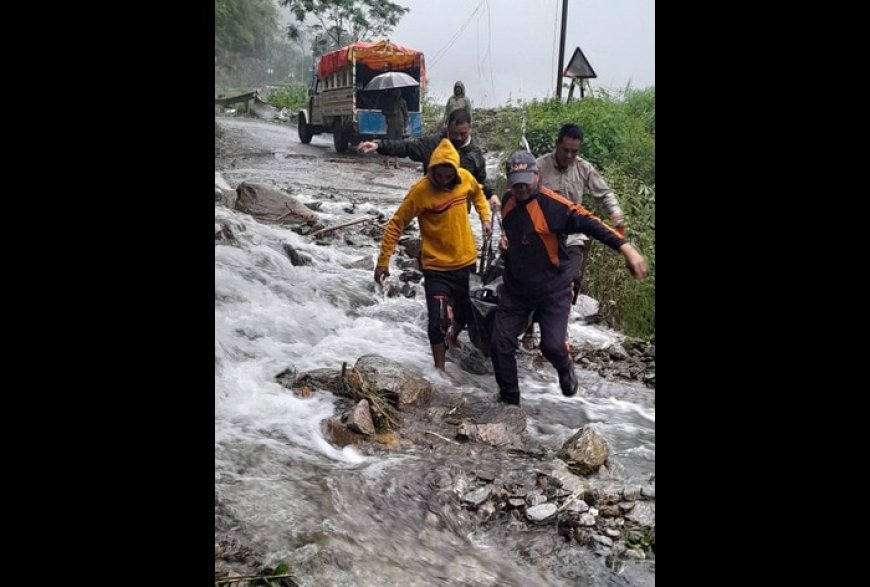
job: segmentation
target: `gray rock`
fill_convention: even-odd
[[[568,466],[564,461],[558,460],[554,460],[552,464],[552,468],[543,472],[559,482],[561,488],[573,493],[580,491],[582,496],[587,494],[591,488],[590,484],[584,479],[570,472]]]
[[[536,506],[547,502],[547,497],[539,491],[534,491],[527,494],[525,498],[525,502],[530,506]]]
[[[617,530],[612,528],[609,528],[605,530],[605,534],[609,537],[613,539],[617,539],[621,537],[621,532]]]
[[[588,504],[583,500],[578,498],[571,502],[565,509],[568,511],[580,513],[588,512],[590,508]]]
[[[363,437],[348,429],[346,425],[337,419],[328,419],[326,422],[327,435],[333,444],[337,446],[342,447],[352,444],[358,444]]]
[[[414,286],[409,283],[404,283],[402,286],[400,291],[405,298],[411,298],[415,297],[417,292]]]
[[[343,266],[348,269],[353,269],[374,270],[375,263],[374,259],[370,256],[366,256],[344,265]]]
[[[496,471],[493,469],[481,469],[477,470],[475,474],[478,479],[488,482],[491,482],[496,479]]]
[[[593,541],[609,548],[613,545],[613,540],[606,536],[596,535],[592,537]]]
[[[628,353],[621,344],[617,343],[613,343],[606,348],[611,358],[618,360],[626,359],[629,357]]]
[[[282,248],[288,256],[293,266],[309,266],[313,265],[312,259],[306,255],[298,253],[293,246],[288,243],[282,243]]]
[[[643,560],[646,558],[644,552],[636,549],[627,549],[624,554],[626,558],[629,558],[639,560]]]
[[[468,493],[463,496],[462,501],[473,505],[478,506],[487,499],[488,499],[492,491],[493,486],[489,484]]]
[[[302,223],[313,224],[318,221],[318,216],[299,201],[285,193],[265,185],[242,182],[237,188],[238,198],[234,207],[242,212],[249,214],[261,222],[268,224],[276,223],[289,224],[298,224]]]
[[[224,206],[230,209],[235,209],[238,196],[236,190],[215,187],[215,205],[219,205]]]
[[[596,505],[616,505],[622,501],[623,488],[621,484],[612,480],[602,480],[593,476],[590,480],[590,484],[592,487],[592,491],[596,498]]]
[[[641,493],[642,493],[643,497],[653,500],[655,499],[655,485],[643,486]]]
[[[534,522],[540,522],[554,515],[558,509],[556,505],[552,503],[545,503],[543,504],[534,506],[527,508],[525,514],[528,519]]]
[[[582,475],[589,475],[595,473],[605,462],[609,456],[609,449],[605,440],[592,425],[586,425],[565,442],[557,456],[568,464],[571,469]]]
[[[351,414],[350,420],[347,425],[350,429],[365,435],[374,435],[376,431],[371,416],[368,400],[364,399],[358,402],[354,408]]]
[[[582,513],[579,519],[579,524],[582,526],[595,526],[596,522],[596,517],[590,513]]]
[[[513,432],[508,424],[504,423],[498,423],[476,424],[470,420],[466,419],[457,427],[457,435],[462,438],[474,440],[495,446],[510,446],[519,447],[523,445],[522,440],[519,435]]]
[[[508,498],[508,503],[511,507],[518,508],[526,505],[526,503],[524,499],[518,498],[510,498],[509,500]]]
[[[627,513],[625,517],[626,519],[647,527],[651,527],[655,525],[655,503],[643,501],[641,502],[636,502],[637,504],[631,511]]]
[[[619,517],[621,513],[620,508],[616,505],[601,505],[599,508],[599,517],[605,517],[614,518]]]
[[[623,512],[627,512],[634,508],[636,504],[636,502],[620,502],[619,507]]]
[[[492,519],[495,514],[496,510],[494,504],[490,501],[485,501],[478,509],[478,519],[482,522]]]
[[[612,554],[615,556],[619,556],[625,553],[627,549],[627,545],[625,541],[621,540],[616,540],[611,548]]]
[[[626,501],[635,501],[640,499],[641,495],[642,486],[638,485],[633,485],[627,486],[623,489],[623,496]]]
[[[416,270],[407,270],[402,272],[399,276],[399,280],[403,282],[419,283],[423,279],[423,275],[420,271]]]
[[[364,374],[369,382],[377,388],[380,392],[393,399],[400,409],[410,405],[420,406],[425,405],[430,401],[432,390],[431,383],[417,373],[406,368],[398,362],[370,353],[359,358],[355,367]]]
[[[421,239],[416,237],[406,237],[408,236],[399,238],[399,245],[404,247],[407,256],[412,259],[416,259],[420,256],[421,250]]]
[[[401,269],[408,269],[419,270],[419,263],[417,259],[411,259],[404,257],[396,257],[396,263],[397,267]]]

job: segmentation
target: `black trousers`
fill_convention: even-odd
[[[589,240],[583,245],[572,245],[566,247],[569,258],[569,264],[573,278],[573,288],[572,305],[576,303],[577,298],[579,295],[586,263],[588,248],[591,243]]]
[[[496,379],[501,391],[508,393],[518,392],[516,353],[518,346],[518,336],[525,330],[532,310],[540,326],[541,334],[540,349],[543,355],[560,374],[572,366],[566,343],[567,327],[572,297],[571,280],[573,273],[567,273],[538,292],[528,292],[503,284],[499,289],[499,304],[496,311],[490,351]]]
[[[458,331],[469,323],[472,317],[472,311],[469,296],[469,276],[476,266],[473,264],[457,270],[447,271],[424,270],[424,288],[426,297],[428,316],[428,324],[427,333],[431,346],[444,342],[444,335],[442,324],[441,308],[445,300],[452,300],[453,314],[453,321]]]

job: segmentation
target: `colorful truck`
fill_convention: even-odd
[[[306,106],[297,113],[299,141],[309,144],[314,134],[332,133],[335,150],[340,153],[346,152],[350,144],[386,136],[386,121],[379,108],[384,91],[365,89],[371,80],[380,74],[395,71],[410,75],[419,85],[401,87],[402,96],[408,107],[409,120],[406,136],[416,137],[422,134],[421,94],[425,89],[425,60],[422,52],[383,40],[374,42],[358,42],[323,55],[318,62]]]

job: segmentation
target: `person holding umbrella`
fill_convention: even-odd
[[[386,121],[387,139],[392,140],[402,140],[404,136],[404,132],[408,122],[408,111],[407,104],[403,98],[401,89],[397,88],[393,88],[385,92],[382,97],[381,111]],[[386,159],[384,163],[386,168],[390,168],[391,164],[398,170],[398,158],[393,156]]]

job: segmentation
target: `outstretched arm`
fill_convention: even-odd
[[[625,243],[617,249],[622,253],[625,259],[627,268],[633,277],[638,280],[642,280],[646,277],[648,269],[645,258],[629,243]]]
[[[595,168],[590,166],[589,175],[586,181],[586,191],[602,205],[607,215],[614,227],[621,228],[624,236],[625,219],[624,214],[614,193],[600,174]]]

